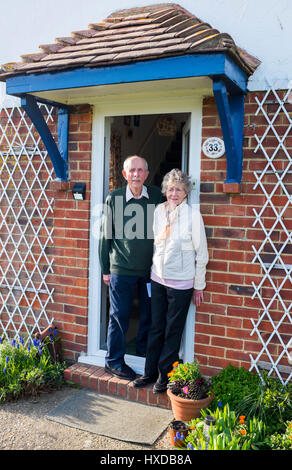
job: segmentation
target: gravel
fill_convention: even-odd
[[[46,419],[45,415],[63,401],[79,391],[80,390],[66,386],[59,390],[48,393],[42,393],[38,398],[26,398],[0,405],[0,450],[150,450],[154,449],[159,450],[171,450],[173,449],[169,442],[169,436],[167,428],[152,446],[139,445],[134,443],[125,442],[105,437],[66,426]]]

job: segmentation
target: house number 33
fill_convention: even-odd
[[[206,139],[203,145],[203,154],[210,158],[218,158],[225,154],[225,150],[224,141],[221,139],[217,137],[211,137],[207,139]]]

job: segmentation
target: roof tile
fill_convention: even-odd
[[[41,53],[22,55],[22,62],[5,64],[0,68],[0,80],[4,80],[8,77],[25,73],[42,73],[48,70],[64,70],[81,66],[94,67],[142,60],[192,53],[200,51],[224,51],[229,53],[245,71],[249,76],[259,64],[258,60],[236,46],[231,36],[225,33],[221,33],[209,24],[204,22],[177,4],[158,4],[149,6],[120,10],[99,23],[91,23],[86,30],[72,32],[70,37],[60,37],[55,39],[55,44],[47,44],[39,46]]]

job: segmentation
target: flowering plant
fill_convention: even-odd
[[[205,379],[202,375],[199,368],[199,364],[197,360],[194,360],[193,364],[188,362],[184,363],[175,362],[173,365],[173,370],[168,374],[169,382],[168,387],[172,393],[178,396],[189,399],[193,399],[198,400],[206,397],[208,394],[210,382]]]
[[[58,387],[63,383],[63,374],[65,367],[65,362],[62,363],[53,361],[49,351],[48,346],[50,340],[42,341],[36,338],[31,341],[30,339],[24,340],[22,337],[10,340],[0,337],[0,403],[10,399],[14,399],[26,394],[35,395],[41,390],[47,390]]]
[[[264,444],[267,431],[264,423],[256,418],[246,420],[245,416],[242,415],[238,417],[235,412],[230,410],[228,403],[224,408],[218,407],[214,412],[204,409],[201,413],[201,417],[193,419],[190,423],[190,432],[184,441],[184,445],[186,449],[195,450],[247,450],[251,449],[255,450]],[[204,426],[204,418],[210,413],[215,418],[214,423],[210,425],[208,429]]]
[[[268,437],[268,438],[267,442],[270,449],[275,450],[292,450],[292,421],[289,421],[285,422],[285,432],[281,433],[277,432]]]

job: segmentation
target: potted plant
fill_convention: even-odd
[[[173,420],[170,424],[169,426],[170,438],[170,442],[173,447],[177,447],[179,448],[184,447],[184,440],[188,434],[190,429],[189,427],[185,422],[177,420]]]
[[[176,420],[187,421],[200,416],[201,409],[208,407],[213,398],[209,391],[210,382],[207,381],[202,375],[200,371],[198,361],[196,360],[192,363],[181,363],[177,362],[173,364],[173,370],[168,374],[169,380],[167,394],[170,399],[173,413]]]

